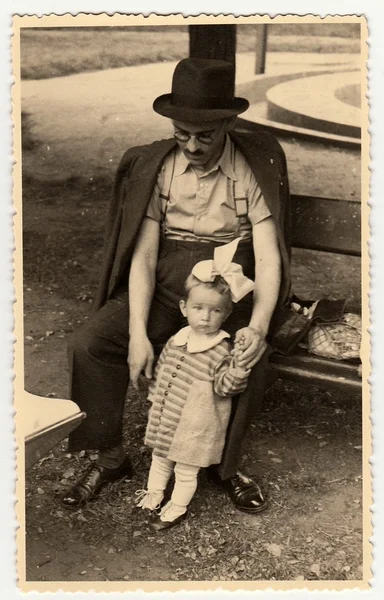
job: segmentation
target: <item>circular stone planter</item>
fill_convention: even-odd
[[[353,71],[319,75],[297,79],[271,87],[266,93],[267,103],[267,116],[268,120],[305,129],[354,138],[361,138],[361,109],[356,105],[360,80],[359,71]]]

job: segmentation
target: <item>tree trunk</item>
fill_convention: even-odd
[[[189,55],[193,58],[208,58],[224,60],[230,62],[235,66],[236,38],[236,25],[189,25]]]

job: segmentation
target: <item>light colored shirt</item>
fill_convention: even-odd
[[[169,192],[163,187],[170,178],[169,171],[173,169],[174,153],[167,156],[158,177],[147,211],[146,216],[160,223],[164,220],[163,227],[164,235],[170,239],[190,241],[216,241],[229,242],[236,238],[251,239],[253,226],[268,217],[270,213],[255,177],[242,154],[236,148],[236,162],[234,156],[234,146],[228,134],[223,151],[215,165],[208,171],[203,173],[194,170],[181,150],[177,148],[168,202],[160,196]],[[241,219],[237,216],[234,195],[240,196],[238,190],[247,197],[248,203],[247,217]],[[238,178],[242,178],[235,186]]]

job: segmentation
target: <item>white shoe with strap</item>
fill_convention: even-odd
[[[157,513],[150,523],[151,528],[158,532],[164,530],[169,529],[181,523],[186,517],[188,513],[187,507],[183,506],[177,505],[170,501],[161,509],[160,513]]]
[[[161,521],[166,522],[171,522],[186,513],[187,509],[185,506],[181,506],[173,503],[170,501],[160,510],[160,517]]]

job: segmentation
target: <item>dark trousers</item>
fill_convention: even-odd
[[[92,314],[85,324],[72,337],[68,349],[71,383],[71,397],[87,415],[87,419],[69,436],[69,451],[75,451],[88,448],[103,450],[117,446],[122,442],[123,415],[129,378],[127,360],[129,337],[128,325],[129,319],[128,292],[123,288],[99,310]],[[186,323],[179,310],[179,301],[185,280],[196,262],[212,258],[215,244],[165,241],[161,246],[157,271],[157,284],[150,312],[147,330],[149,339],[155,348],[159,348]],[[268,351],[252,370],[246,391],[234,400],[226,444],[219,472],[223,479],[230,477],[236,472],[241,456],[241,444],[248,426],[260,407],[264,393]],[[252,297],[250,295],[234,306],[234,310],[222,328],[233,336],[238,329],[248,325],[252,307]],[[242,264],[246,276],[254,277],[253,254],[251,246],[240,244],[233,261]]]

